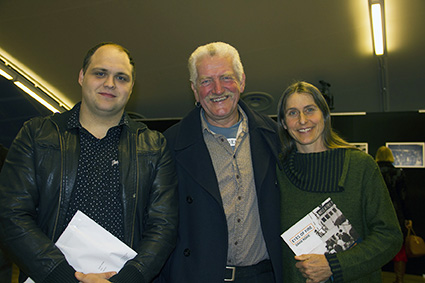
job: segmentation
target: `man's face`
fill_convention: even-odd
[[[108,117],[122,115],[125,106],[130,96],[134,82],[132,78],[132,71],[133,67],[130,63],[128,56],[125,52],[113,45],[106,45],[101,47],[92,55],[90,63],[85,73],[81,70],[79,76],[79,82],[82,87],[82,108],[84,107],[94,115],[99,116]]]
[[[194,93],[196,101],[200,102],[205,112],[206,118],[211,125],[222,127],[229,127],[235,124],[238,120],[238,115],[237,104],[239,100],[241,91],[243,92],[245,84],[245,76],[244,74],[241,82],[238,81],[232,63],[231,58],[227,57],[212,56],[205,56],[199,60],[197,65],[198,77],[196,85],[192,83],[192,89]]]

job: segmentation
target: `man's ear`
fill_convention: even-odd
[[[242,74],[242,79],[240,83],[240,92],[241,94],[244,90],[245,86],[245,82],[246,78],[245,74]]]
[[[131,89],[129,93],[129,97],[130,97],[133,91],[134,86],[135,82],[134,79],[132,82]]]
[[[193,91],[196,102],[200,102],[199,99],[199,97],[196,87],[192,81],[191,83],[191,87]]]
[[[84,79],[84,72],[82,68],[79,73],[78,80],[78,81],[81,86]]]

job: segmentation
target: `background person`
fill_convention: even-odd
[[[343,213],[360,235],[362,241],[350,249],[334,254],[321,255],[317,254],[294,255],[288,246],[284,245],[283,254],[284,282],[319,282],[331,279],[335,282],[381,282],[380,268],[392,258],[401,247],[402,236],[390,198],[377,165],[371,157],[362,151],[353,148],[331,129],[330,111],[323,96],[315,86],[305,82],[297,82],[288,87],[284,92],[278,104],[278,122],[279,134],[282,145],[282,170],[278,169],[278,181],[281,192],[281,227],[284,232],[329,197]]]
[[[407,189],[406,182],[406,177],[404,171],[400,168],[395,168],[393,164],[394,162],[394,157],[390,148],[382,145],[377,151],[375,157],[388,190],[401,228],[403,233],[404,239],[407,235],[407,228],[412,226],[412,221],[405,218],[409,213],[407,209],[406,202]],[[396,283],[403,282],[407,261],[408,261],[404,244],[403,246],[393,259],[394,272],[396,276]]]
[[[222,282],[234,278],[236,282],[281,282],[281,264],[280,257],[281,241],[279,235],[279,191],[276,184],[275,168],[277,160],[278,141],[276,124],[273,120],[250,109],[239,98],[245,87],[245,76],[238,52],[234,47],[222,42],[214,42],[197,48],[189,58],[190,79],[197,106],[180,122],[169,129],[164,133],[169,143],[176,163],[179,182],[179,234],[176,248],[159,278],[163,282]]]
[[[135,66],[129,52],[121,46],[113,43],[102,43],[89,50],[85,58],[78,80],[82,88],[82,101],[69,111],[42,118],[35,118],[25,123],[11,146],[0,176],[0,245],[23,272],[20,282],[29,275],[35,282],[149,282],[160,270],[175,244],[177,219],[177,201],[175,168],[164,137],[160,133],[150,130],[143,124],[131,120],[124,110],[133,88],[135,76]],[[136,257],[126,263],[119,273],[86,274],[78,273],[69,265],[55,243],[77,210],[80,210],[137,252]]]

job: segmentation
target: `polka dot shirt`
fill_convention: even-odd
[[[77,171],[76,185],[72,193],[65,223],[67,225],[77,211],[80,210],[108,231],[121,240],[124,238],[123,215],[123,206],[121,198],[121,190],[118,154],[118,146],[123,123],[124,124],[128,122],[123,116],[118,126],[109,129],[106,136],[99,140],[81,126],[78,119],[79,115],[79,107],[68,120],[68,127],[78,127],[80,138],[80,153]]]

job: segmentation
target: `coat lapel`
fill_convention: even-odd
[[[176,162],[180,164],[183,169],[205,190],[209,192],[221,205],[222,203],[218,183],[211,158],[203,138],[201,127],[200,114],[199,109],[194,109],[187,117],[183,119],[179,133],[178,133],[174,149]]]
[[[250,142],[252,161],[253,165],[254,177],[257,193],[259,193],[269,170],[275,170],[275,166],[271,168],[267,165],[270,164],[270,159],[274,157],[277,163],[278,151],[278,143],[276,129],[265,123],[263,119],[249,109],[247,105],[241,100],[239,104],[246,114],[248,118],[249,131],[250,137]]]

